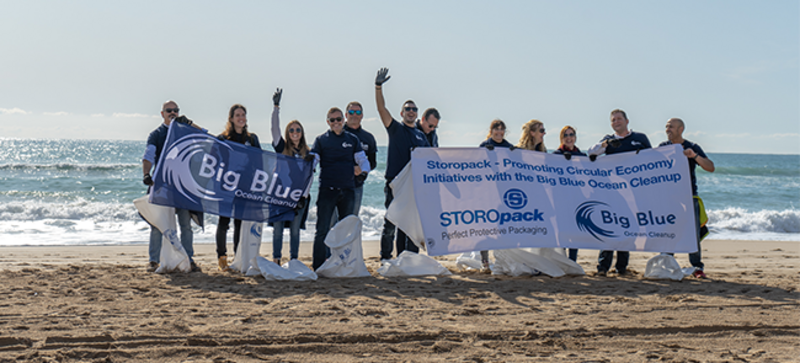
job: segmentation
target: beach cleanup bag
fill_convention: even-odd
[[[144,196],[134,200],[134,204],[140,214],[145,220],[162,233],[162,242],[159,260],[160,265],[155,272],[161,274],[175,271],[184,272],[189,272],[191,268],[190,260],[178,237],[176,217],[175,216],[175,208],[156,205],[149,202],[149,196]]]
[[[329,232],[324,241],[331,251],[331,255],[316,271],[317,275],[325,277],[338,278],[361,277],[371,276],[363,260],[363,254],[361,234],[362,224],[359,218],[353,215],[349,215],[337,223]]]
[[[567,257],[564,252],[563,248],[524,248],[522,249],[507,249],[494,251],[495,262],[491,268],[493,274],[504,274],[513,276],[534,275],[544,274],[553,277],[560,277],[566,275],[586,275],[581,266]]]
[[[479,251],[471,251],[473,252],[463,253],[456,258],[456,266],[464,270],[481,270],[483,266],[482,265],[481,256]]]
[[[259,256],[261,244],[262,226],[262,222],[246,221],[243,220],[241,224],[241,231],[240,242],[236,251],[233,263],[229,267],[232,271],[237,271],[244,274],[248,271],[254,258]]]
[[[251,263],[250,267],[246,274],[248,276],[262,275],[268,281],[317,281],[318,275],[306,265],[297,260],[292,260],[281,266],[258,255]]]
[[[669,279],[680,282],[685,275],[680,265],[672,255],[663,253],[653,257],[647,262],[644,277],[648,279]]]
[[[429,256],[420,254],[405,250],[395,259],[384,261],[382,265],[376,272],[385,277],[408,276],[419,276],[432,275],[445,276],[453,274],[448,269],[443,266],[437,261]]]

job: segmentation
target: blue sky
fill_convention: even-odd
[[[397,119],[402,101],[413,98],[420,108],[437,107],[444,116],[439,129],[441,146],[473,146],[484,140],[491,119],[502,118],[509,127],[508,141],[517,142],[521,125],[532,117],[543,121],[549,132],[545,140],[549,150],[558,147],[558,130],[567,123],[578,128],[578,146],[586,148],[610,131],[608,112],[617,107],[627,111],[632,129],[647,133],[654,144],[664,140],[664,124],[669,117],[681,117],[687,122],[686,136],[711,152],[800,153],[800,6],[797,1],[528,1],[510,2],[466,1],[214,2],[208,1],[128,2],[93,1],[71,2],[39,1],[8,1],[0,14],[0,137],[143,140],[159,123],[158,112],[163,101],[174,98],[187,116],[216,134],[223,130],[228,108],[236,102],[246,105],[251,130],[268,139],[272,91],[283,87],[282,120],[300,119],[311,138],[324,131],[326,109],[357,99],[365,105],[365,127],[385,146],[386,134],[376,116],[373,82],[377,69],[388,66],[392,78],[385,86],[387,105]]]

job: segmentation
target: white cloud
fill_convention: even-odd
[[[764,135],[758,137],[765,138],[800,138],[800,133],[774,133],[776,134]]]
[[[25,115],[29,113],[29,112],[23,110],[18,108],[7,109],[5,108],[0,108],[0,114],[20,114]]]
[[[366,122],[369,123],[380,120],[376,117],[369,117],[371,118],[366,118],[362,119],[362,123]]]
[[[64,116],[69,115],[69,113],[64,111],[61,111],[57,112],[44,112],[43,114],[47,116]]]
[[[152,115],[136,113],[113,113],[112,117],[123,118],[157,118],[160,116],[156,115]]]
[[[105,115],[101,113],[96,113],[98,114],[91,114],[91,117],[105,117]]]
[[[684,132],[684,137],[698,137],[703,136],[709,134],[703,131],[694,131],[692,132]]]
[[[727,138],[741,138],[750,137],[752,136],[748,133],[740,133],[738,134],[719,134],[715,135],[716,137]]]

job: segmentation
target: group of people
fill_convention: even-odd
[[[278,89],[273,96],[274,105],[271,122],[272,146],[276,153],[315,161],[320,166],[316,229],[314,235],[312,269],[318,269],[331,254],[324,241],[332,225],[349,215],[358,215],[363,195],[363,186],[369,172],[375,169],[377,146],[373,135],[361,127],[364,109],[359,102],[350,102],[343,111],[335,106],[328,110],[326,120],[329,130],[317,137],[310,148],[307,143],[303,126],[298,120],[289,121],[281,135],[279,113],[282,90]],[[390,184],[411,159],[411,151],[417,147],[438,147],[437,127],[441,116],[436,108],[427,108],[418,119],[419,109],[414,101],[408,100],[402,104],[399,121],[392,116],[385,103],[382,86],[389,80],[388,69],[382,67],[375,78],[375,98],[379,115],[389,137],[385,175],[385,208],[389,206],[394,197]],[[602,154],[612,154],[635,151],[652,147],[646,135],[629,129],[629,121],[624,110],[616,109],[609,114],[614,133],[605,136],[584,153],[576,146],[577,130],[574,126],[564,126],[559,133],[560,146],[552,153],[564,155],[568,159],[574,156],[596,157]],[[506,125],[501,119],[496,119],[490,122],[487,139],[478,146],[492,149],[496,147],[517,148],[547,153],[544,141],[545,131],[544,122],[535,119],[524,123],[518,144],[513,145],[505,139]],[[144,184],[153,185],[150,171],[158,161],[171,122],[181,122],[206,131],[179,113],[178,104],[168,100],[162,106],[163,124],[150,134],[143,160]],[[667,140],[658,145],[681,144],[689,163],[693,196],[698,196],[695,169],[698,165],[706,171],[714,172],[714,164],[696,143],[683,139],[685,124],[680,118],[670,118],[666,124]],[[290,259],[298,259],[300,233],[308,214],[308,203],[301,202],[292,221],[273,223],[273,261],[279,264],[282,257],[283,233],[285,226],[290,228]],[[261,149],[258,137],[247,129],[247,110],[243,105],[235,104],[230,109],[225,129],[217,138]],[[418,253],[418,247],[400,230],[385,218],[380,244],[380,260],[388,260],[406,250]],[[176,208],[181,234],[181,242],[191,261],[192,271],[200,271],[193,259],[191,221],[193,212]],[[227,269],[226,240],[230,218],[220,216],[216,237],[219,269]],[[694,197],[698,251],[689,255],[695,277],[705,278],[700,247],[700,205]],[[162,235],[152,226],[150,240],[148,271],[155,271],[158,266]],[[599,251],[597,274],[605,277],[610,272],[614,251]],[[617,250],[616,274],[627,274],[629,252]],[[241,220],[234,220],[234,251],[238,248]],[[480,251],[484,270],[489,270],[488,251]],[[577,260],[577,249],[569,249],[569,259]],[[201,223],[203,218],[194,218]]]

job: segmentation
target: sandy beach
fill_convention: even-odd
[[[275,282],[217,270],[214,245],[196,245],[196,258],[203,272],[160,275],[146,272],[147,246],[0,247],[0,313],[0,362],[254,362],[258,361],[309,362],[800,362],[800,296],[797,291],[800,280],[800,242],[704,241],[703,247],[708,280],[688,278],[680,282],[642,279],[645,263],[654,253],[632,253],[630,265],[632,276],[593,277],[597,251],[581,250],[578,261],[589,275],[581,277],[507,277],[460,271],[455,264],[455,255],[436,258],[455,274],[447,277],[383,278],[374,272],[379,266],[377,241],[364,242],[366,262],[374,277],[353,279],[326,279],[302,283]],[[311,243],[301,244],[301,261],[310,264]],[[689,266],[686,254],[676,256],[682,266]],[[263,256],[271,254],[271,244],[262,244]]]

